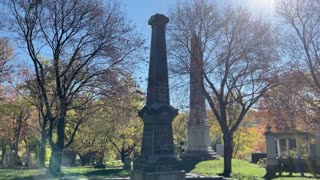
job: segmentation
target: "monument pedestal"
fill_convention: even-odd
[[[213,151],[210,145],[210,126],[202,125],[198,125],[200,126],[192,126],[188,127],[188,137],[187,150],[184,156],[182,157],[185,158],[192,159],[200,161],[207,160],[212,160],[217,158],[217,155],[215,151]]]
[[[174,150],[172,128],[172,122],[173,118],[177,115],[177,110],[172,107],[173,106],[163,104],[163,105],[154,104],[150,106],[146,106],[139,112],[139,116],[143,118],[144,124],[143,139],[141,155],[135,159],[134,163],[134,167],[131,173],[131,180],[185,180],[185,173],[182,169],[181,164],[181,160],[174,154]]]

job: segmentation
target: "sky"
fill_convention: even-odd
[[[146,40],[146,46],[149,47],[150,52],[151,36],[151,26],[148,25],[148,21],[151,16],[157,13],[168,15],[169,9],[174,9],[177,2],[177,0],[120,0],[121,5],[123,6],[123,10],[128,19],[130,19],[137,29],[137,31],[141,33]],[[244,7],[250,9],[255,16],[259,16],[264,18],[268,18],[272,16],[274,4],[274,0],[210,0],[214,3],[217,3],[217,5],[231,5],[236,7],[239,6]],[[148,66],[140,67],[141,70],[137,71],[135,75],[142,90],[146,93],[147,82]],[[190,0],[179,0],[182,1],[192,1]]]
[[[147,23],[149,18],[153,15],[157,13],[167,15],[169,10],[174,8],[178,0],[120,0],[123,6],[123,9],[128,18],[137,26],[137,30],[144,35],[146,39],[150,39],[151,33],[151,27]],[[213,2],[218,4],[227,5],[231,4],[233,6],[240,6],[245,7],[251,10],[255,15],[260,16],[266,17],[271,15],[273,11],[274,0],[210,0]],[[182,1],[189,1],[187,0],[179,0]]]

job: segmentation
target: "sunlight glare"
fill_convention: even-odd
[[[255,11],[257,11],[257,13],[272,13],[274,11],[275,5],[275,0],[246,0],[246,4]]]

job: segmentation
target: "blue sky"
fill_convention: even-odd
[[[151,28],[147,23],[149,18],[156,13],[167,15],[169,10],[174,8],[178,0],[119,0],[123,8],[125,14],[127,18],[131,20],[133,24],[135,24],[137,29],[143,36],[146,40],[146,46],[150,47]],[[259,16],[266,18],[271,17],[273,12],[273,5],[275,0],[210,0],[222,6],[224,5],[241,6],[250,9],[254,15]],[[147,82],[148,66],[142,66],[140,71],[136,71],[135,76],[138,77],[143,77],[139,80],[143,80],[141,82],[137,82],[141,85],[142,90],[146,92]],[[145,53],[149,54],[149,50]],[[189,1],[187,0],[179,0],[182,1]]]
[[[167,15],[169,10],[175,7],[177,0],[120,0],[121,4],[123,5],[123,9],[128,18],[137,26],[137,30],[141,32],[148,40],[151,33],[151,27],[147,24],[148,20],[153,14],[158,13]],[[272,13],[272,6],[275,0],[210,0],[213,2],[219,4],[225,5],[230,4],[236,6],[242,6],[247,8],[251,10],[255,15],[262,16],[270,16]],[[187,0],[179,0],[182,1],[189,1]]]

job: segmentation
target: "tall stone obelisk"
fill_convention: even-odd
[[[131,173],[131,180],[185,180],[185,174],[179,164],[179,159],[175,156],[174,148],[172,126],[172,121],[178,115],[178,110],[170,106],[168,77],[167,58],[165,31],[165,27],[169,20],[166,16],[159,14],[155,14],[150,18],[148,23],[152,26],[152,33],[148,82],[147,97],[146,105],[139,112],[139,116],[143,119],[144,125],[141,154],[134,162],[133,169]]]
[[[190,82],[190,109],[188,125],[188,134],[187,149],[184,158],[189,158],[200,161],[205,160],[214,159],[218,156],[212,149],[210,145],[210,125],[207,118],[206,108],[205,101],[205,97],[202,91],[201,87],[203,87],[203,58],[201,50],[201,40],[197,35],[193,35],[191,42]]]

